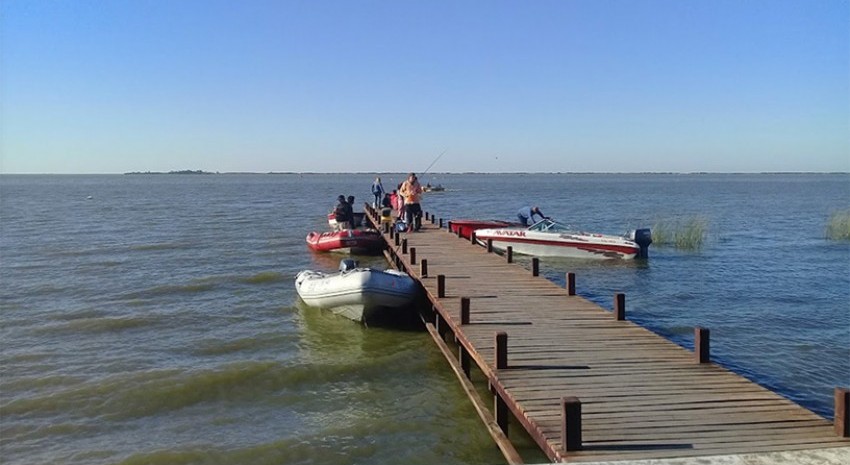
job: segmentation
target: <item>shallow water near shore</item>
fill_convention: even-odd
[[[303,269],[336,270],[340,255],[310,253],[303,240],[309,231],[326,229],[325,215],[340,193],[367,202],[373,174],[159,175],[0,176],[0,453],[7,464],[190,464],[499,463],[502,459],[428,334],[405,327],[365,327],[299,303],[294,287],[294,274]],[[850,385],[850,242],[826,239],[825,229],[831,213],[850,208],[850,174],[745,174],[731,175],[425,174],[421,181],[444,185],[447,191],[425,194],[422,208],[444,219],[465,217],[512,219],[520,206],[533,204],[554,218],[588,231],[619,233],[666,219],[704,217],[709,225],[706,240],[697,251],[652,245],[648,262],[541,260],[541,274],[563,286],[565,271],[576,272],[578,293],[609,309],[614,292],[626,292],[629,318],[687,348],[693,345],[693,326],[710,327],[714,361],[827,417],[832,415],[832,388]],[[385,188],[401,182],[405,174],[381,174]],[[384,267],[382,257],[362,257],[361,264]]]

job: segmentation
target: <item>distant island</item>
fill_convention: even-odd
[[[123,173],[126,175],[141,175],[164,174],[192,175],[202,175],[219,174],[200,170],[178,170],[180,171],[159,172],[153,172],[149,171],[145,172],[131,172]]]

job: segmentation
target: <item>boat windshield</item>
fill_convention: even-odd
[[[527,228],[531,231],[548,232],[569,232],[573,230],[564,224],[558,223],[552,220],[548,219],[544,219]]]

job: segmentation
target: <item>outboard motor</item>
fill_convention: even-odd
[[[642,229],[633,230],[630,235],[630,239],[636,243],[637,243],[640,248],[637,258],[648,258],[648,246],[652,243],[651,230],[648,228]]]
[[[357,268],[358,264],[355,260],[351,259],[342,259],[340,263],[339,270],[342,272],[353,270],[353,269]]]

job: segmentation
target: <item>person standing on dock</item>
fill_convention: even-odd
[[[540,220],[548,218],[540,211],[539,207],[535,206],[527,206],[522,208],[518,211],[517,216],[520,222],[524,226],[529,226],[529,221],[530,219],[532,224],[537,223],[534,220],[534,216],[539,216]]]
[[[410,173],[407,179],[402,185],[399,192],[404,199],[405,219],[407,226],[407,232],[412,232],[419,229],[421,225],[421,217],[422,211],[419,203],[422,192],[422,188],[417,179],[415,173]]]
[[[374,196],[373,208],[380,208],[382,198],[385,191],[382,185],[380,177],[376,177],[376,178],[371,187],[371,191]]]

